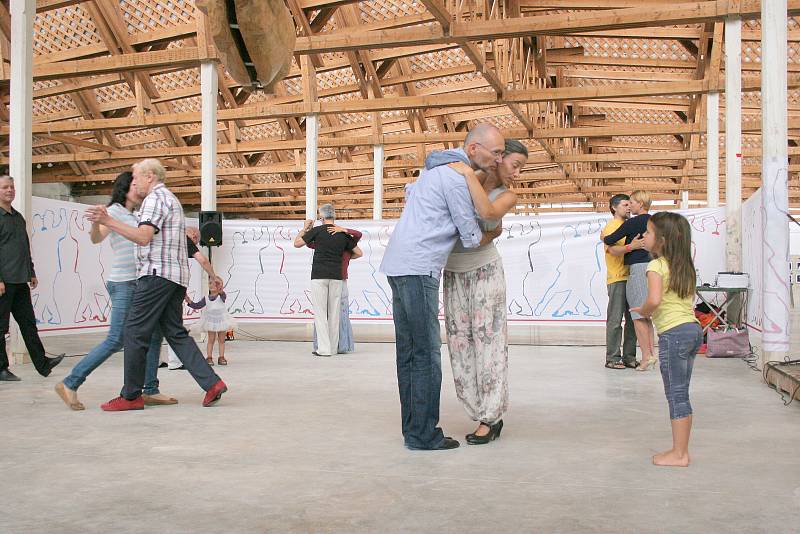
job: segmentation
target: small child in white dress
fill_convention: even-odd
[[[228,365],[225,356],[225,342],[226,332],[236,326],[235,320],[228,311],[225,304],[226,298],[221,278],[217,278],[209,281],[209,295],[196,303],[192,302],[187,298],[187,303],[190,308],[198,310],[203,309],[201,317],[191,328],[195,331],[207,331],[207,361],[210,365],[214,365],[213,354],[213,348],[216,340],[219,344],[219,357],[217,361],[219,365]]]

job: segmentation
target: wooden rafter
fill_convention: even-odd
[[[265,98],[235,84],[218,66],[219,201],[228,211],[272,217],[303,217],[305,115],[319,113],[319,198],[348,204],[343,214],[366,217],[371,209],[372,144],[385,145],[385,210],[396,215],[402,207],[404,185],[412,180],[427,151],[460,145],[465,131],[477,122],[491,121],[501,126],[505,135],[525,141],[532,153],[519,181],[518,195],[527,208],[554,202],[581,202],[601,207],[610,191],[635,187],[650,190],[657,199],[676,201],[683,190],[693,199],[702,198],[706,155],[700,144],[705,130],[705,94],[724,91],[721,64],[721,21],[731,13],[743,18],[743,65],[743,194],[748,195],[759,185],[760,89],[758,47],[760,4],[757,0],[505,0],[425,0],[415,7],[392,0],[388,15],[368,3],[346,0],[286,0],[299,34],[295,62],[276,95]],[[201,36],[195,13],[158,0],[140,0],[154,12],[102,0],[37,0],[35,64],[34,155],[35,181],[72,183],[76,193],[106,191],[118,170],[143,157],[158,156],[169,165],[168,181],[188,207],[198,203],[200,138],[198,65],[214,52]],[[789,62],[790,173],[796,174],[800,160],[800,64]],[[0,2],[0,139],[8,135],[8,38],[11,20]],[[307,57],[314,70],[315,98],[307,98],[308,78],[300,67]],[[800,32],[795,21],[788,33],[791,56],[800,55]],[[800,187],[789,183],[792,205],[800,205]],[[789,15],[800,15],[800,0],[788,0]],[[0,146],[0,164],[7,162],[8,145]]]

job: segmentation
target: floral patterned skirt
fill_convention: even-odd
[[[457,396],[473,420],[489,424],[497,422],[508,408],[508,360],[506,286],[502,260],[498,259],[488,264],[468,272],[445,271],[443,277],[445,321],[447,340]]]

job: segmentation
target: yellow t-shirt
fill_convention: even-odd
[[[611,284],[617,282],[628,280],[629,271],[629,267],[624,264],[624,256],[613,256],[608,251],[609,246],[606,246],[605,260],[607,269],[607,284]],[[602,233],[607,236],[617,230],[624,222],[613,217],[606,225]],[[616,243],[616,245],[625,245],[625,238],[623,238]]]
[[[658,333],[661,334],[675,327],[685,323],[698,322],[693,311],[694,295],[684,298],[680,298],[675,292],[668,290],[669,280],[669,266],[665,258],[661,257],[650,261],[647,267],[647,272],[654,272],[662,276],[662,298],[661,303],[653,313],[652,318],[653,322]]]

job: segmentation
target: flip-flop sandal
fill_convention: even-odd
[[[80,411],[85,410],[85,406],[80,401],[70,402],[67,396],[66,391],[66,386],[64,386],[63,382],[59,382],[55,387],[55,391],[64,402],[71,410],[76,411]]]
[[[609,369],[614,369],[619,370],[624,369],[627,367],[621,362],[606,362],[605,367]]]

